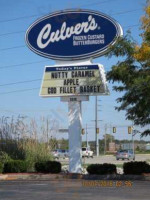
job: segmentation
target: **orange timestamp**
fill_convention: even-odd
[[[130,181],[122,181],[118,180],[116,181],[100,180],[89,180],[91,181],[87,180],[83,180],[85,181],[82,181],[82,186],[85,187],[124,187],[122,186],[127,187],[132,187],[133,183]]]

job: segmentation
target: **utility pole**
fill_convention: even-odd
[[[99,156],[99,144],[98,133],[99,135],[98,121],[104,121],[102,120],[98,120],[98,111],[102,111],[100,110],[98,110],[98,106],[101,106],[99,105],[98,105],[98,101],[100,101],[102,100],[98,100],[97,95],[95,98],[95,120],[90,120],[95,122],[95,148],[96,156]]]
[[[95,138],[96,142],[95,140],[96,144],[96,156],[99,156],[99,143],[97,129],[98,128],[97,125],[98,124],[97,121],[98,120],[97,117],[98,119],[97,115],[98,111],[97,100],[97,95],[95,98]]]
[[[110,122],[110,132],[111,142],[112,144],[112,124]]]
[[[47,131],[46,129],[47,135],[47,145],[49,142],[49,121],[47,117]]]
[[[132,144],[133,154],[134,158],[135,156],[134,143],[134,127],[132,122]]]
[[[86,145],[88,148],[88,128],[86,123]]]
[[[106,140],[107,128],[107,124],[105,124],[105,129],[104,142],[104,156],[106,153]]]

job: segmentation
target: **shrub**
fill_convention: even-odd
[[[34,168],[35,163],[40,162],[49,161],[47,160],[52,160],[52,154],[51,156],[50,151],[49,149],[45,143],[40,143],[36,141],[31,139],[32,140],[24,140],[22,143],[22,147],[21,147],[24,151],[25,155],[25,159],[28,164],[28,171],[32,172],[32,171],[36,170]]]
[[[92,164],[87,167],[87,170],[89,174],[106,175],[104,174],[113,174],[117,172],[116,167],[117,166],[113,164],[109,164],[105,163],[103,164]]]
[[[61,163],[56,161],[47,161],[46,166],[47,171],[50,173],[60,173],[61,171]]]
[[[4,171],[3,169],[4,173],[16,173],[27,172],[27,166],[28,168],[27,162],[20,160],[12,160],[4,164]]]
[[[143,173],[150,173],[150,165],[148,163],[144,162],[139,162],[135,161],[137,162],[132,162],[124,163],[123,167],[124,173],[125,174],[140,175]]]
[[[0,173],[4,172],[3,171],[3,163],[0,162]]]
[[[41,161],[43,162],[37,162],[35,163],[35,167],[34,167],[37,172],[46,172],[46,161]]]
[[[0,151],[0,162],[4,164],[5,163],[11,160],[11,158],[6,152],[2,151]]]
[[[35,163],[35,169],[37,172],[48,173],[60,173],[61,171],[61,163],[56,161],[42,161],[44,162],[39,162]]]

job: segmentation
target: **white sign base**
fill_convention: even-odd
[[[70,97],[61,97],[61,101],[64,102],[69,102],[82,101],[89,101],[89,96],[74,96]]]
[[[81,173],[82,171],[81,169],[82,165],[81,150],[82,144],[81,133],[82,129],[81,122],[81,102],[79,101],[75,101],[77,102],[68,102],[69,116],[69,172],[72,173]]]

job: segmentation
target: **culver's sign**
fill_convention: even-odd
[[[95,11],[87,10],[66,10],[64,11],[56,12],[43,17],[34,22],[29,28],[26,33],[26,41],[29,48],[36,53],[42,56],[56,60],[78,60],[97,57],[101,55],[105,54],[109,47],[115,43],[117,38],[122,35],[122,29],[120,25],[113,19],[104,14]]]

